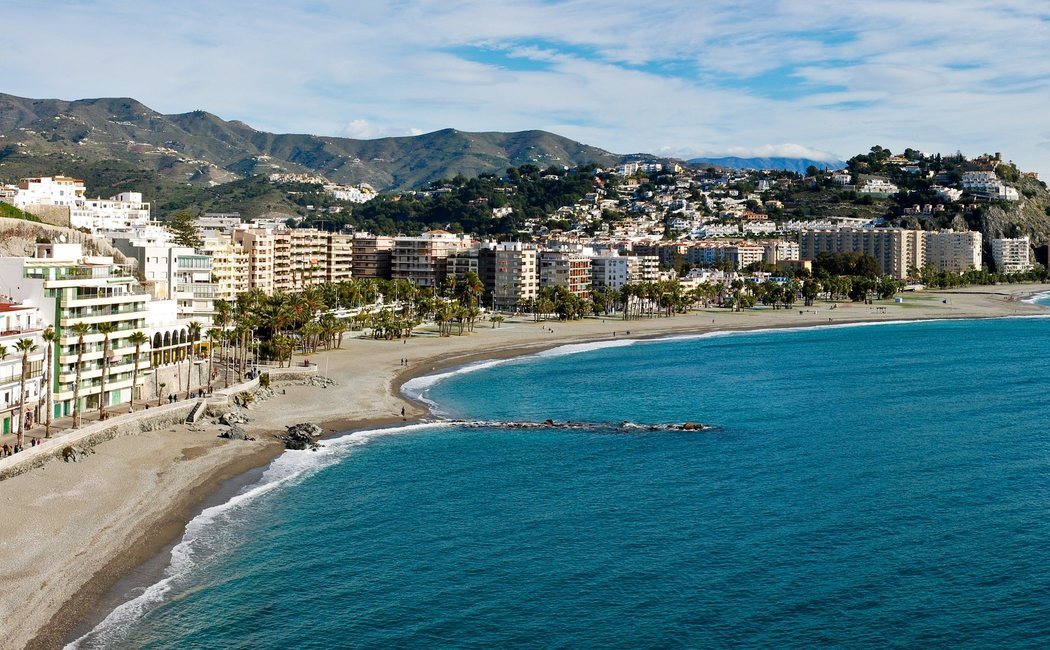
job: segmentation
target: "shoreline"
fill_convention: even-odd
[[[1048,285],[1012,285],[929,292],[909,296],[921,306],[878,302],[885,312],[849,303],[823,303],[815,307],[797,309],[738,312],[710,309],[683,315],[629,320],[592,318],[577,322],[545,321],[534,323],[530,318],[512,319],[496,330],[483,325],[476,332],[442,339],[423,331],[405,343],[351,338],[343,348],[318,355],[319,375],[331,375],[339,384],[333,388],[350,401],[325,400],[327,391],[314,387],[275,385],[282,393],[248,409],[254,420],[246,427],[262,444],[230,458],[212,458],[208,470],[179,486],[174,495],[133,535],[111,531],[116,550],[106,555],[100,567],[63,599],[47,618],[38,617],[36,631],[18,641],[29,647],[52,647],[77,637],[94,627],[109,613],[119,581],[152,561],[157,564],[153,572],[145,571],[143,579],[158,578],[167,565],[165,558],[191,521],[228,485],[250,472],[267,466],[285,450],[271,438],[283,426],[309,420],[325,428],[325,438],[359,431],[414,423],[430,414],[427,405],[401,393],[401,387],[410,380],[485,361],[523,357],[565,345],[629,339],[638,341],[719,332],[741,332],[909,321],[975,319],[1050,314],[1044,307],[1020,301],[1050,290]],[[193,447],[201,460],[218,455],[222,443]],[[345,395],[341,388],[352,384],[353,395]],[[409,365],[402,367],[400,355],[408,355]],[[0,495],[6,485],[19,477],[0,483]],[[6,545],[6,535],[0,538],[0,550]],[[404,405],[405,417],[398,415]]]

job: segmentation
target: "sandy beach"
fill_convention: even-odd
[[[259,439],[254,442],[221,440],[216,425],[183,426],[106,441],[79,463],[55,462],[0,483],[0,613],[0,635],[6,647],[57,647],[78,627],[95,622],[100,601],[121,577],[155,556],[176,540],[207,497],[230,479],[269,462],[282,451],[272,435],[297,422],[316,422],[332,433],[402,422],[401,408],[409,421],[427,415],[422,405],[404,401],[398,390],[406,379],[478,360],[522,355],[563,344],[701,332],[948,318],[980,318],[1050,313],[1021,300],[1050,288],[1046,285],[1007,285],[903,294],[903,302],[881,301],[874,306],[844,302],[783,310],[759,309],[736,313],[716,308],[674,317],[631,320],[591,318],[578,322],[533,322],[531,317],[509,318],[497,329],[482,321],[475,332],[443,339],[425,327],[406,342],[345,338],[340,349],[309,356],[320,374],[337,382],[327,387],[278,382],[275,397],[252,405],[247,430]]]

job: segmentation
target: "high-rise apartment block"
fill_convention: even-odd
[[[960,273],[973,269],[980,269],[982,265],[982,236],[980,232],[974,231],[965,231],[961,232],[944,230],[944,231],[925,233],[925,251],[926,265],[931,266],[941,271]]]
[[[1018,238],[999,238],[990,240],[993,259],[996,269],[1000,273],[1021,273],[1030,270],[1032,266],[1030,255],[1030,241],[1028,236]]]
[[[484,303],[498,309],[518,309],[527,302],[537,297],[539,288],[538,250],[533,246],[521,243],[497,243],[489,242],[482,245],[479,251],[479,275],[484,286]]]
[[[421,287],[439,287],[444,280],[447,272],[447,258],[452,253],[471,249],[471,238],[466,235],[457,235],[444,231],[430,231],[418,237],[395,237],[391,260],[391,278],[408,280]]]
[[[373,235],[366,233],[355,233],[352,240],[353,270],[353,277],[360,278],[391,279],[391,262],[394,237]]]
[[[111,257],[85,256],[79,244],[39,244],[34,258],[0,258],[0,283],[21,303],[38,308],[44,320],[53,324],[59,339],[55,352],[54,416],[72,415],[80,345],[79,338],[72,328],[79,323],[87,324],[79,383],[79,412],[131,401],[134,367],[144,370],[150,366],[144,349],[137,360],[128,338],[133,332],[145,330],[149,295],[138,284],[129,267],[115,263]],[[115,331],[109,335],[109,357],[104,359],[105,335],[97,329],[103,323],[115,325]],[[144,374],[139,374],[139,386],[144,382]],[[102,376],[106,374],[104,395]]]
[[[827,229],[801,230],[799,242],[801,259],[814,260],[821,253],[862,253],[873,257],[878,264],[881,273],[900,279],[906,279],[913,268],[922,268],[925,263],[925,237],[923,231],[898,229],[874,229],[841,228]]]

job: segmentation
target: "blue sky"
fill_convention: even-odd
[[[71,98],[129,95],[166,114],[201,109],[266,130],[368,138],[426,132],[448,127],[469,131],[545,129],[619,153],[645,151],[670,155],[799,155],[845,158],[877,144],[899,151],[908,146],[930,152],[1001,152],[1021,167],[1050,177],[1050,4],[1043,0],[879,0],[865,3],[813,0],[623,2],[619,0],[396,0],[378,3],[277,0],[225,1],[62,0],[5,7],[4,91],[21,96]]]

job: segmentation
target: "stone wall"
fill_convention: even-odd
[[[109,418],[105,421],[93,423],[73,432],[53,438],[43,440],[41,444],[35,447],[29,447],[14,455],[0,460],[0,481],[26,472],[43,465],[51,460],[62,459],[65,447],[89,448],[106,441],[119,437],[157,430],[183,424],[192,408],[196,405],[196,401],[184,401]]]
[[[37,217],[47,224],[69,228],[71,227],[70,208],[66,206],[42,205],[27,205],[24,211]]]

